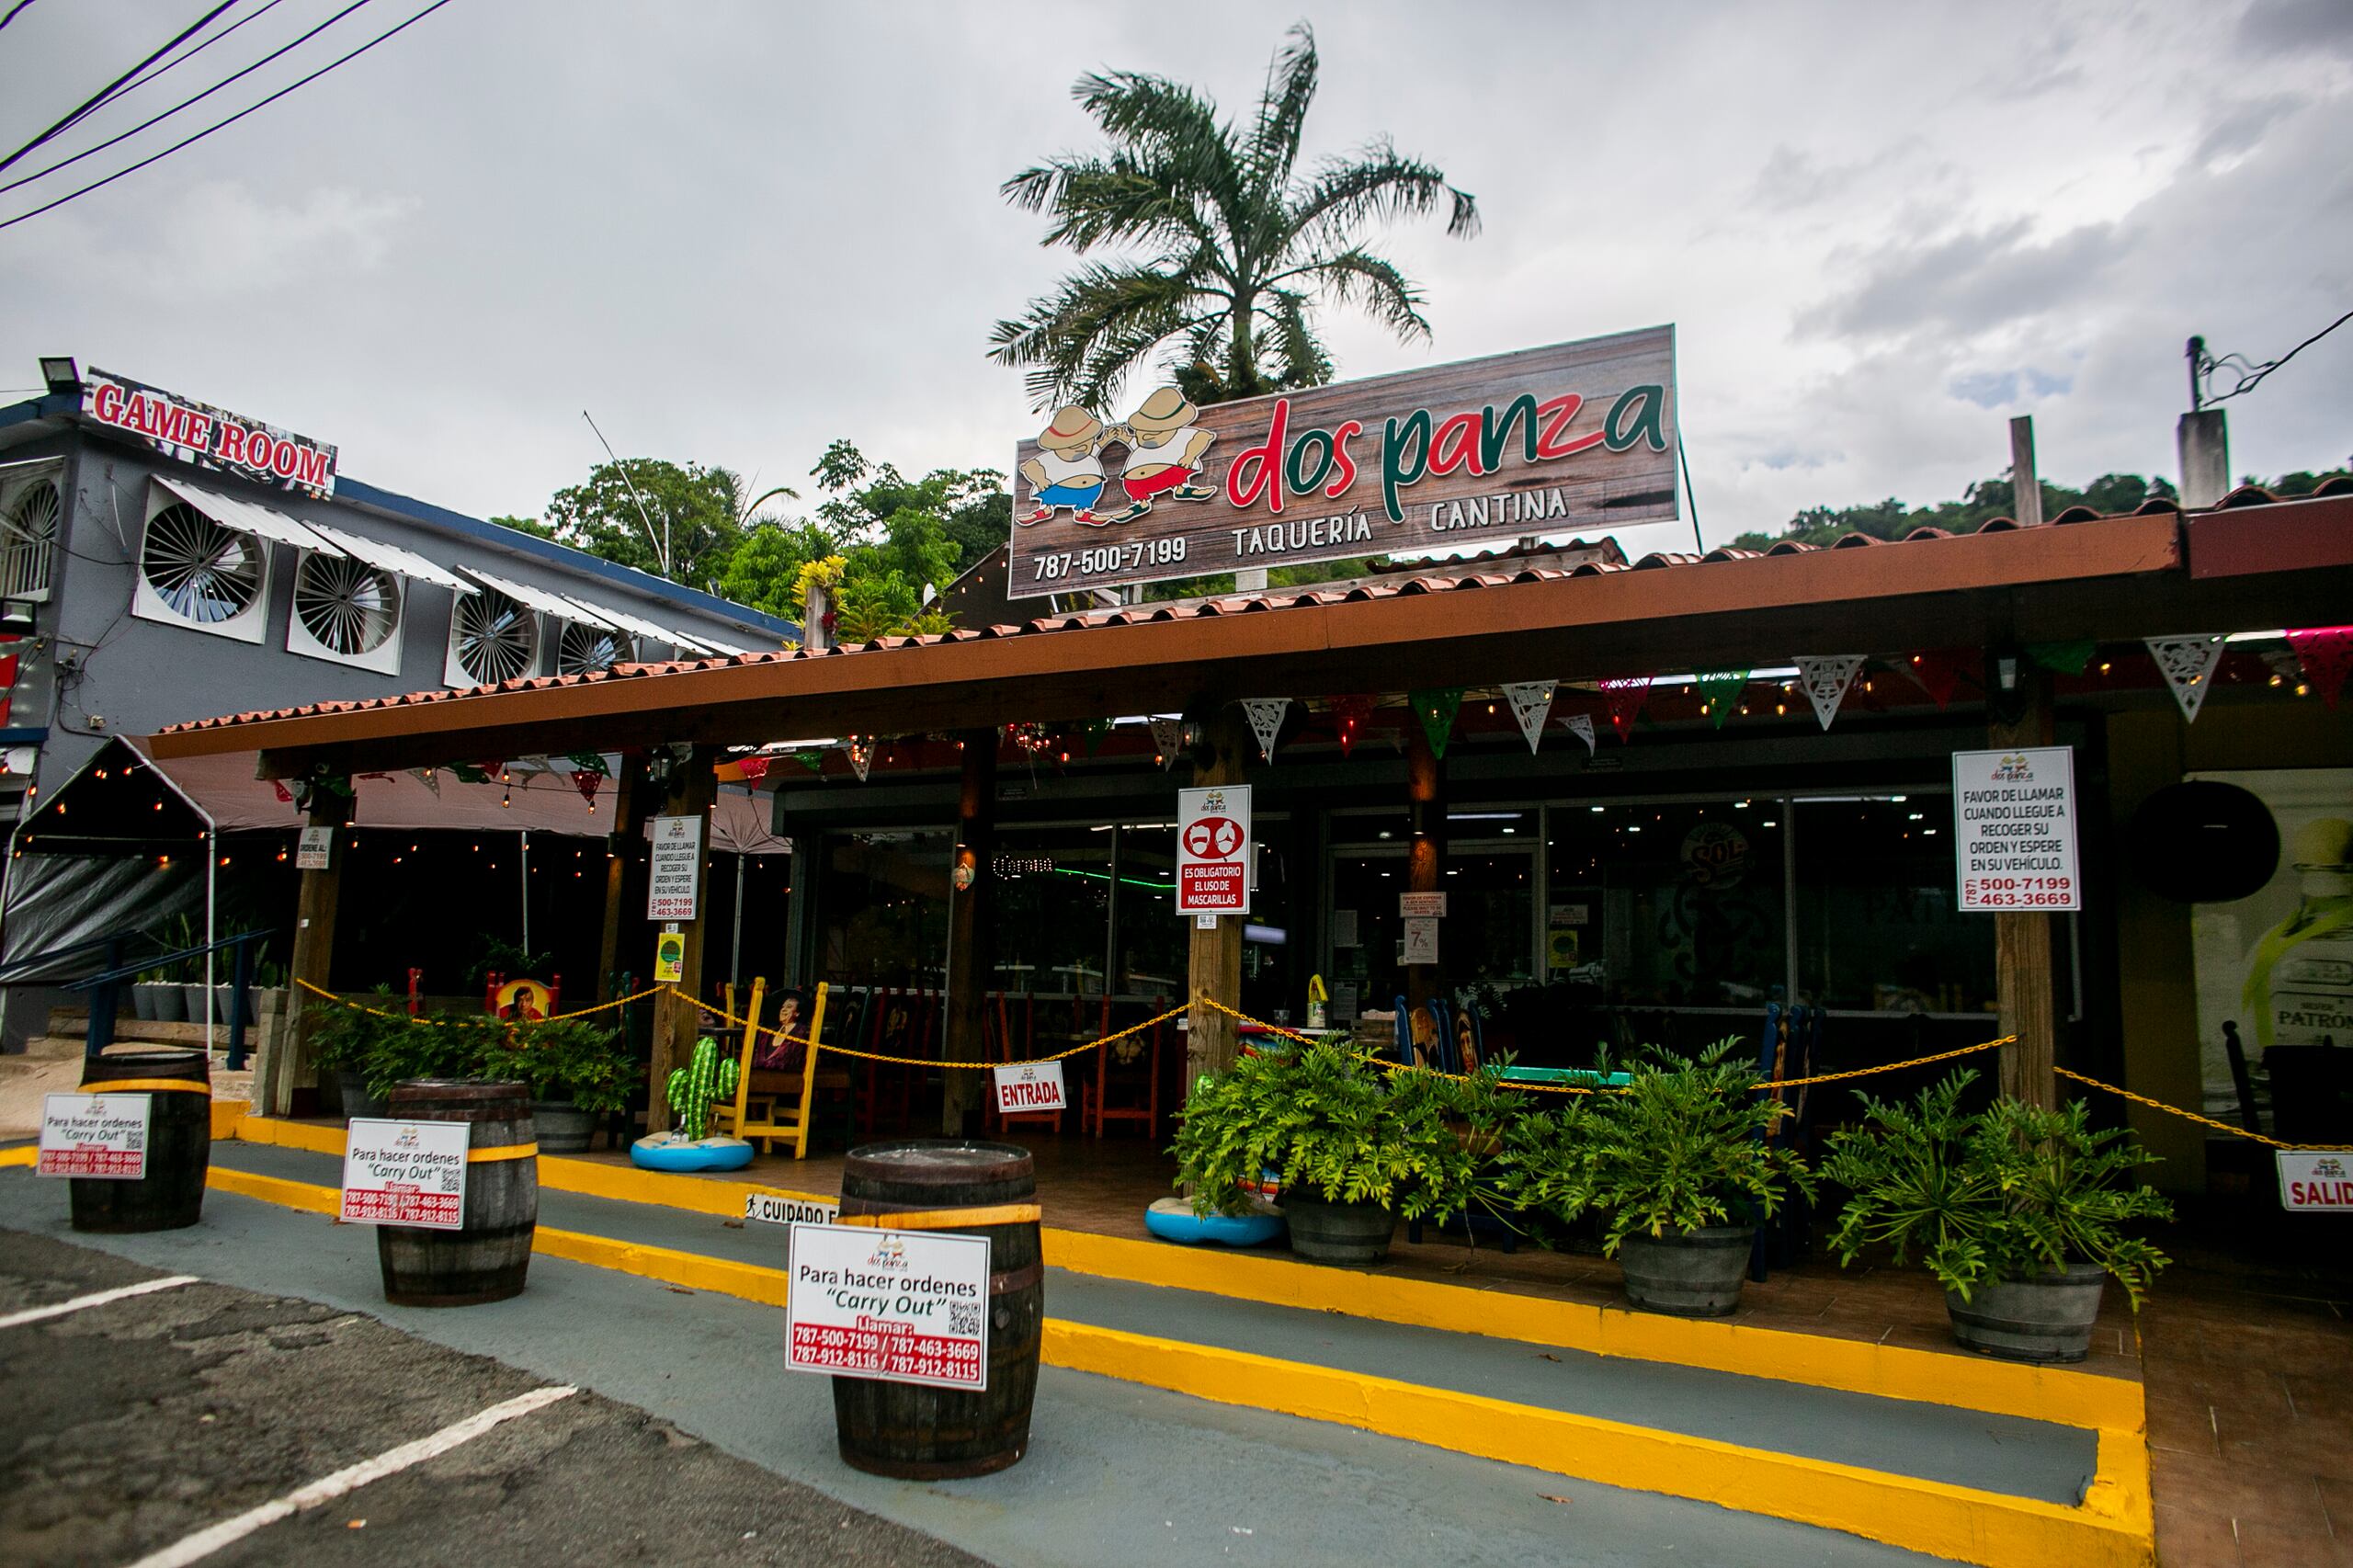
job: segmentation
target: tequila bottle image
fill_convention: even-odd
[[[2353,822],[2325,817],[2305,825],[2293,841],[2293,862],[2302,878],[2302,902],[2296,914],[2267,935],[2256,945],[2243,1000],[2257,1022],[2258,1044],[2353,1044]]]

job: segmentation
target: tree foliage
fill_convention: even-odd
[[[1040,409],[1068,401],[1097,408],[1163,345],[1177,346],[1168,369],[1188,399],[1203,404],[1329,382],[1335,368],[1316,329],[1315,312],[1325,304],[1358,307],[1405,342],[1430,336],[1420,291],[1393,264],[1367,249],[1357,235],[1367,224],[1447,212],[1449,233],[1467,238],[1478,226],[1475,200],[1430,165],[1399,154],[1385,139],[1301,172],[1304,119],[1318,87],[1319,63],[1312,30],[1300,23],[1272,62],[1258,109],[1246,128],[1221,119],[1215,103],[1191,87],[1156,76],[1121,71],[1082,77],[1073,93],[1109,142],[1102,153],[1060,155],[1019,173],[1001,187],[1010,203],[1049,218],[1045,243],[1085,256],[1114,247],[1132,253],[1088,262],[1020,317],[997,324],[989,357],[1006,366],[1029,368],[1026,384]]]

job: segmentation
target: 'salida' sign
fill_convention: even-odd
[[[1008,592],[1026,597],[1262,567],[1500,544],[1532,534],[1677,518],[1677,415],[1672,325],[1448,366],[1201,408],[1171,385],[1152,390],[1122,420],[1074,405],[1057,409],[1017,453]]]

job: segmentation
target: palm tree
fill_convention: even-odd
[[[1030,367],[1026,384],[1038,408],[1069,402],[1094,408],[1162,344],[1182,343],[1169,368],[1186,396],[1201,404],[1328,382],[1334,366],[1315,330],[1313,312],[1322,303],[1360,306],[1405,342],[1430,336],[1419,290],[1393,264],[1365,248],[1355,233],[1369,222],[1425,216],[1449,205],[1448,233],[1467,238],[1479,227],[1475,200],[1432,165],[1399,155],[1384,137],[1352,157],[1328,160],[1306,176],[1296,173],[1304,118],[1317,88],[1319,64],[1311,28],[1300,23],[1274,60],[1255,122],[1245,131],[1219,119],[1215,104],[1186,85],[1132,72],[1084,76],[1074,95],[1111,142],[1104,154],[1061,156],[1025,171],[1001,187],[1009,202],[1051,218],[1044,244],[1066,244],[1082,255],[1115,244],[1149,248],[1143,259],[1091,261],[1018,319],[997,324],[989,357],[1005,365]]]

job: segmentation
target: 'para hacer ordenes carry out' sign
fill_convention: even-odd
[[[788,1369],[983,1392],[986,1388],[991,1243],[984,1237],[801,1222],[790,1228],[786,1347]]]

